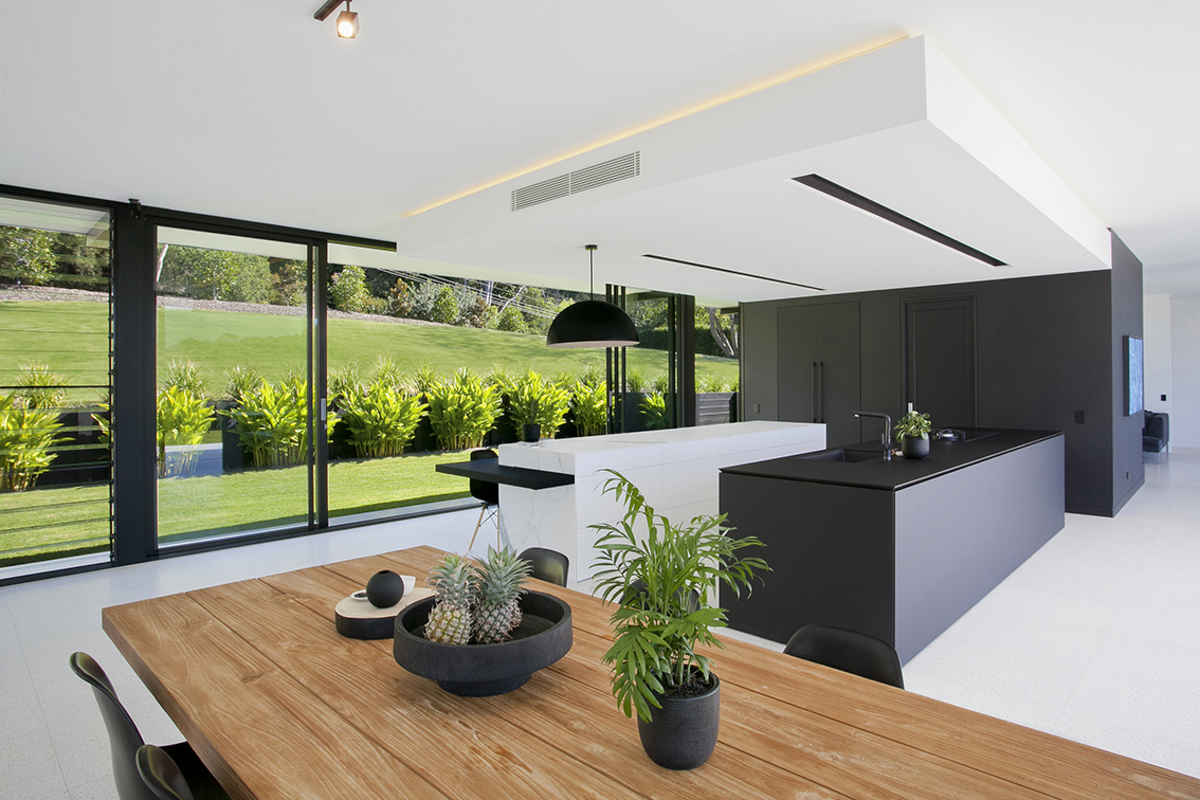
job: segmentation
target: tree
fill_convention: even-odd
[[[53,234],[38,230],[0,226],[0,278],[12,278],[22,284],[42,285],[50,281],[55,274],[57,259],[54,251],[55,239]]]
[[[267,257],[252,254],[192,247],[173,246],[164,253],[159,286],[165,291],[193,297],[256,303],[268,301],[271,291],[270,271]]]
[[[739,351],[738,328],[736,314],[724,314],[718,309],[714,307],[706,307],[709,327],[713,339],[726,357],[734,358],[738,357]]]
[[[497,326],[498,330],[524,333],[528,330],[526,325],[524,315],[514,306],[509,305],[503,308],[499,316]]]
[[[336,310],[351,312],[360,312],[364,310],[369,294],[366,285],[365,273],[362,268],[354,265],[346,265],[339,273],[335,273],[332,277],[332,286],[330,290],[330,303]]]
[[[444,285],[438,288],[430,313],[430,320],[445,324],[454,324],[458,321],[459,311],[459,305],[454,289]]]

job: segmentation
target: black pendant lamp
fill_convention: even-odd
[[[639,342],[636,327],[626,312],[610,302],[594,299],[594,254],[598,245],[590,244],[585,247],[589,252],[591,299],[577,302],[560,312],[551,324],[547,334],[547,346],[557,348],[599,348],[636,346]]]

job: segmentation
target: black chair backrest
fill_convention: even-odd
[[[567,556],[557,551],[538,547],[532,547],[521,552],[518,557],[531,563],[532,567],[532,577],[564,587],[567,585],[567,577],[569,570],[569,560]]]
[[[811,624],[801,628],[790,638],[783,653],[903,689],[904,685],[900,661],[896,652],[887,642],[872,636],[855,631],[818,624]]]
[[[120,800],[155,800],[156,796],[148,789],[138,772],[135,762],[137,750],[144,742],[133,720],[118,699],[110,681],[103,670],[94,659],[85,653],[77,652],[70,656],[69,662],[72,670],[92,687],[109,735],[114,779]]]
[[[474,479],[469,479],[469,490],[472,497],[490,505],[497,505],[499,501],[499,483]],[[495,450],[487,449],[477,449],[470,452],[470,461],[498,458],[498,454]]]
[[[176,763],[166,751],[153,745],[143,745],[137,750],[135,759],[137,770],[146,787],[160,800],[194,800],[194,796],[184,776]]]

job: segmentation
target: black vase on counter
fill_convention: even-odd
[[[539,423],[525,423],[522,429],[523,441],[527,443],[537,443],[540,439],[541,428]]]
[[[924,459],[929,455],[930,449],[930,441],[928,437],[916,437],[903,434],[901,442],[901,449],[905,458],[920,459]]]

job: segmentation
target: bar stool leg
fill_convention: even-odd
[[[468,552],[470,552],[475,542],[478,532],[489,506],[484,505],[481,512],[473,533],[472,538],[468,547]]]

